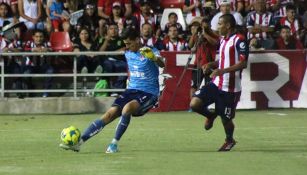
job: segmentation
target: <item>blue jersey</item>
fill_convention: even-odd
[[[129,72],[130,77],[129,78],[129,83],[127,89],[133,89],[143,91],[154,95],[157,96],[159,95],[159,79],[158,81],[159,72],[158,65],[154,62],[148,59],[141,55],[139,51],[135,52],[127,51],[125,55],[127,61]],[[155,55],[159,55],[159,51],[157,49],[153,49],[153,51]]]

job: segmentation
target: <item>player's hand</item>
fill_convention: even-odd
[[[213,70],[214,71],[210,74],[210,78],[211,78],[225,74],[223,73],[225,72],[221,69],[217,69]]]
[[[208,63],[204,65],[203,64],[202,69],[204,74],[207,75],[211,74],[213,70],[212,68],[212,64],[210,63]]]
[[[151,48],[147,47],[143,47],[139,49],[141,50],[140,51],[141,55],[142,55],[147,58],[153,61],[157,61],[157,58],[153,52]]]

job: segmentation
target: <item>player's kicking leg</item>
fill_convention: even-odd
[[[80,140],[77,144],[72,146],[61,143],[59,146],[61,148],[65,150],[71,150],[77,152],[81,151],[80,150],[81,145],[89,139],[91,138],[100,132],[104,127],[115,119],[119,116],[118,114],[119,112],[118,107],[111,107],[102,117],[92,122],[85,131],[82,135]]]

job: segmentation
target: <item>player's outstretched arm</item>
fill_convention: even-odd
[[[164,58],[159,55],[155,55],[155,54],[151,48],[147,47],[142,47],[141,49],[140,47],[140,52],[144,57],[153,61],[156,62],[159,67],[164,67],[165,65],[165,63]]]

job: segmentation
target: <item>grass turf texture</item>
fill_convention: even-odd
[[[235,137],[238,143],[231,152],[216,152],[224,140],[224,133],[219,118],[210,132],[203,129],[204,119],[196,114],[184,112],[158,113],[151,113],[141,118],[133,118],[129,128],[122,139],[119,145],[120,152],[115,154],[105,154],[105,149],[113,137],[117,120],[108,126],[99,134],[83,145],[79,153],[61,150],[58,146],[60,142],[60,133],[63,128],[72,125],[77,126],[82,132],[90,122],[96,119],[99,115],[2,115],[0,117],[0,175],[90,175],[94,174],[113,175],[193,175],[207,174],[212,175],[244,175],[248,174],[257,175],[305,175],[307,171],[307,110],[272,110],[268,111],[239,111],[235,120],[236,126]]]

